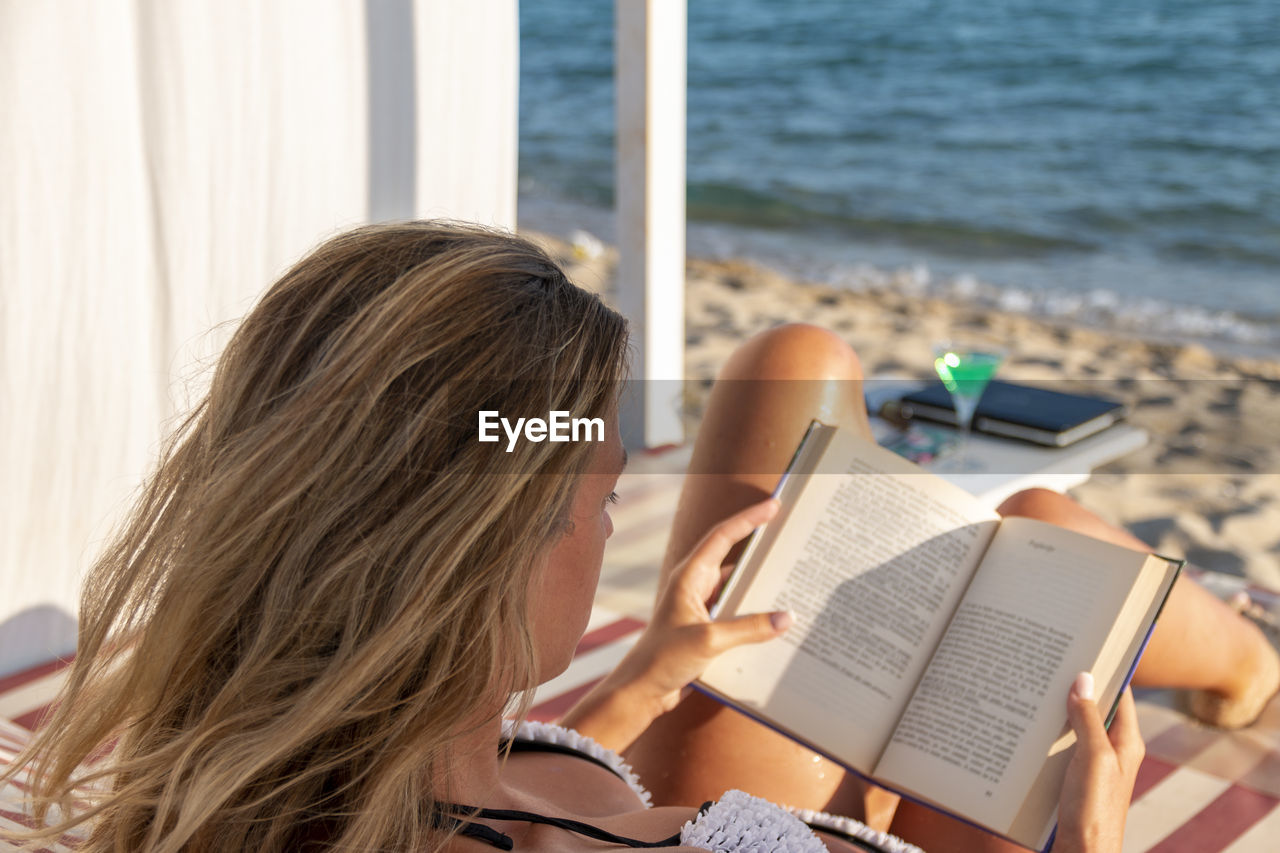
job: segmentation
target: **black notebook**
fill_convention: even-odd
[[[1105,397],[1069,393],[996,380],[988,385],[977,407],[973,424],[975,431],[1051,446],[1066,446],[1106,428],[1124,417],[1128,409],[1123,403]],[[950,395],[941,381],[904,396],[898,403],[899,415],[905,419],[922,419],[955,425],[955,412]]]

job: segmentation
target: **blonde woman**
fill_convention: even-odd
[[[698,445],[694,468],[723,473],[690,479],[653,621],[627,660],[566,717],[583,733],[503,722],[513,698],[564,670],[586,625],[610,525],[608,509],[624,459],[615,410],[625,372],[627,332],[622,318],[570,282],[541,250],[508,235],[450,224],[409,223],[360,229],[322,245],[279,280],[242,324],[218,365],[208,397],[181,426],[125,526],[92,571],[83,598],[79,651],[59,707],[19,765],[31,768],[38,840],[81,830],[86,851],[260,851],[597,850],[639,846],[705,849],[846,850],[907,845],[853,823],[830,818],[817,834],[786,812],[728,786],[759,792],[776,773],[814,777],[794,790],[793,804],[861,814],[862,796],[818,781],[812,759],[767,741],[736,742],[729,756],[683,753],[681,690],[716,653],[739,643],[768,641],[787,628],[782,613],[711,625],[705,607],[730,547],[775,511],[749,472],[766,471],[795,440],[793,427],[819,412],[861,429],[856,362],[848,348],[820,330],[795,326],[752,340],[729,371],[833,382],[773,384],[783,390],[713,401],[707,435],[752,408],[736,437]],[[1085,690],[1067,703],[1081,742],[1064,792],[1059,851],[1114,851],[1142,748],[1127,697],[1109,736]],[[515,419],[565,411],[603,426],[593,442],[479,442],[480,411]],[[697,787],[726,782],[707,799],[650,808],[642,785],[609,748],[634,752],[668,797],[682,773]],[[981,833],[952,825],[948,850],[987,844]],[[908,815],[893,828],[929,838],[931,822]]]

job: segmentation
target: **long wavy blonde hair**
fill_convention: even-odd
[[[357,850],[433,850],[446,840],[432,822],[433,805],[444,800],[450,748],[482,714],[533,683],[538,661],[529,634],[526,595],[537,557],[557,536],[592,446],[569,443],[480,444],[476,412],[492,408],[507,416],[534,416],[561,409],[582,417],[605,417],[616,403],[625,369],[627,332],[623,318],[571,283],[543,251],[514,236],[457,224],[416,222],[363,228],[324,243],[282,277],[241,324],[218,364],[208,396],[180,426],[121,532],[92,569],[83,595],[77,656],[56,711],[14,769],[29,766],[39,839],[51,839],[75,827],[90,829],[85,851],[289,851],[315,846]]]

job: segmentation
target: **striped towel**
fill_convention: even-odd
[[[28,742],[31,736],[30,726],[39,722],[60,685],[65,663],[55,662],[0,680],[0,767],[7,767]],[[25,771],[15,779],[0,787],[0,829],[16,830],[30,825],[24,813],[27,775]],[[65,853],[74,849],[76,837],[68,836],[63,838],[63,843],[37,849],[38,853]],[[4,843],[0,841],[0,849],[8,849]]]

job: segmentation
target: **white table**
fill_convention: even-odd
[[[1050,448],[977,434],[972,435],[968,456],[978,470],[972,473],[937,473],[982,499],[993,507],[1015,492],[1036,486],[1063,492],[1086,481],[1094,469],[1145,446],[1148,441],[1147,431],[1130,425],[1119,424],[1064,448]]]

